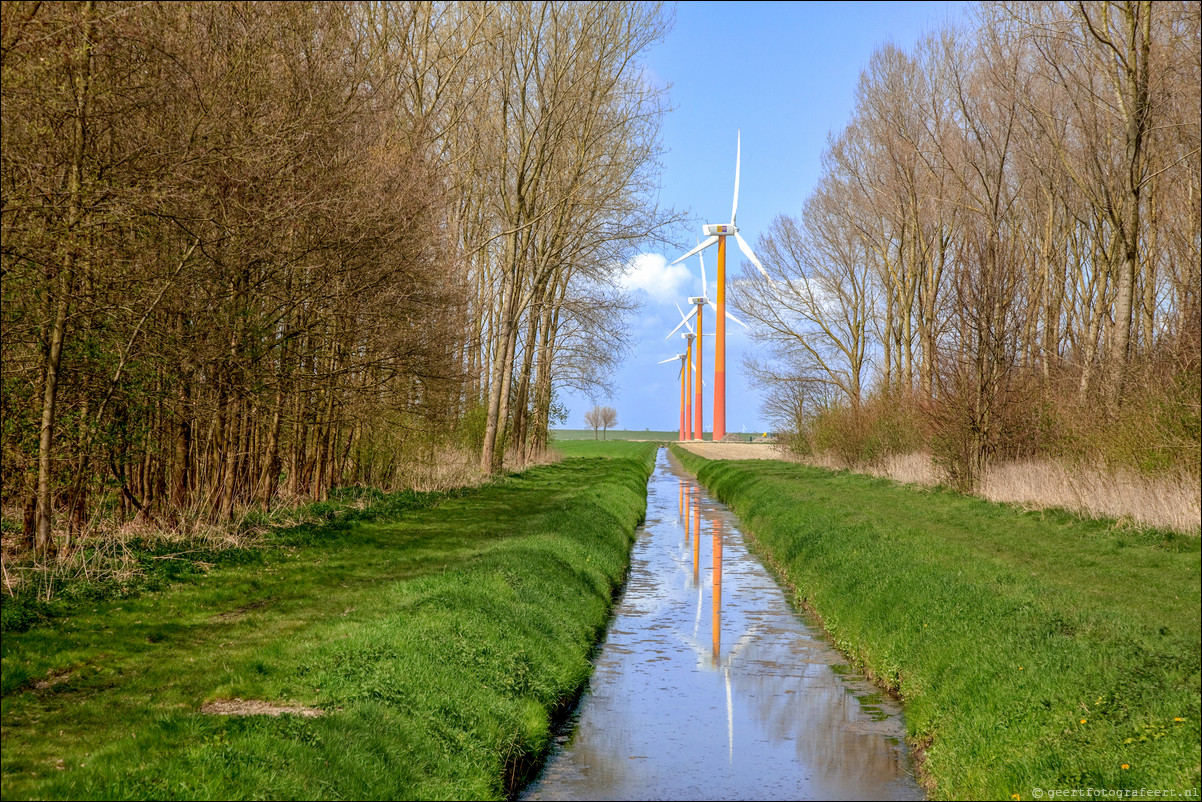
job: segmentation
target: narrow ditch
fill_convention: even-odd
[[[837,650],[793,611],[783,590],[757,558],[746,549],[737,518],[709,494],[662,448],[649,484],[647,516],[634,548],[628,580],[595,663],[596,671],[540,775],[518,798],[523,799],[923,799],[904,738],[901,706],[852,671]]]

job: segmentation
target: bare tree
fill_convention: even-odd
[[[873,307],[873,288],[863,241],[839,223],[841,199],[836,184],[828,180],[807,204],[802,223],[787,216],[778,217],[761,238],[757,250],[770,277],[764,277],[756,270],[746,270],[732,293],[735,306],[752,321],[757,339],[769,345],[774,355],[790,364],[787,372],[808,375],[810,382],[825,382],[840,391],[852,406],[860,406],[868,365],[868,326]]]
[[[595,406],[585,414],[585,419],[586,425],[594,430],[594,439],[598,439],[597,433],[604,424],[604,418],[601,406]]]
[[[1202,277],[1198,248],[1202,226],[1202,129],[1198,95],[1200,4],[1131,2],[983,4],[975,30],[940,29],[909,52],[888,44],[876,52],[861,79],[852,119],[824,153],[822,179],[799,219],[779,218],[759,246],[772,280],[750,273],[734,293],[765,351],[747,367],[773,388],[773,403],[800,432],[809,405],[812,421],[857,418],[861,404],[872,404],[863,421],[885,420],[892,400],[908,395],[906,418],[941,456],[956,482],[970,486],[990,459],[1028,452],[1051,425],[1092,429],[1091,438],[1124,449],[1100,419],[1055,422],[1078,405],[1105,402],[1114,410],[1146,393],[1163,399],[1150,409],[1179,409],[1178,421],[1197,421],[1197,337]],[[1197,466],[1196,447],[1176,449],[1173,461]],[[1159,371],[1173,379],[1137,388],[1136,377]],[[1019,411],[1042,408],[1046,418],[1037,427]],[[917,409],[929,410],[934,427],[917,427]],[[828,404],[813,389],[819,381],[835,393]],[[1174,443],[1190,440],[1191,422],[1176,430]]]
[[[601,425],[603,433],[603,439],[605,439],[605,435],[609,429],[615,427],[618,420],[616,410],[608,406],[603,406],[599,408]]]

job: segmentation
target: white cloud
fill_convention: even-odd
[[[684,297],[687,288],[692,283],[692,274],[683,264],[669,265],[665,256],[661,254],[643,253],[634,258],[627,266],[621,285],[627,290],[642,290],[653,302],[667,304]]]

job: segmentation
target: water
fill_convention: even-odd
[[[922,792],[913,779],[900,708],[863,679],[849,673],[846,662],[822,635],[799,620],[776,581],[745,547],[735,516],[711,497],[662,449],[649,484],[647,518],[633,551],[630,575],[588,689],[542,774],[521,797],[528,800],[589,799],[923,799]]]

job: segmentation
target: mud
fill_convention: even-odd
[[[203,704],[200,709],[201,713],[212,715],[256,715],[277,716],[287,714],[296,715],[304,717],[316,717],[324,715],[326,711],[300,705],[288,705],[256,700],[244,700],[240,698],[215,700]]]

